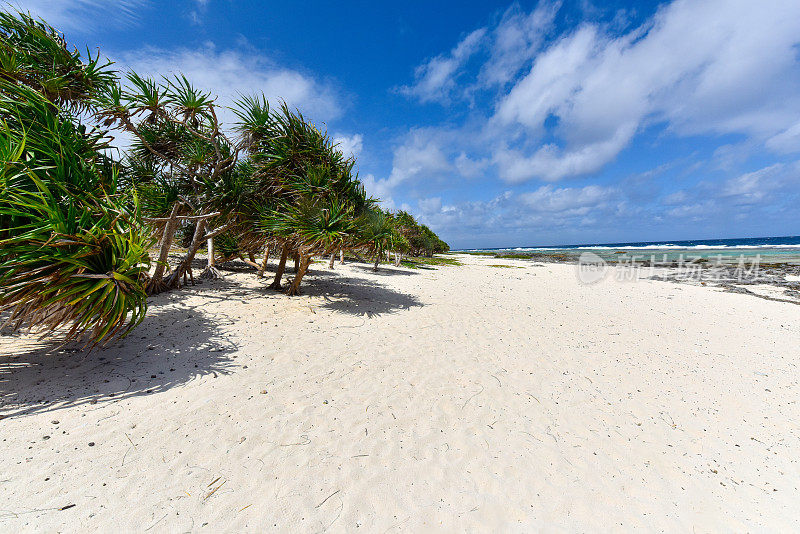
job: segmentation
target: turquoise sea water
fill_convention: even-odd
[[[549,255],[561,257],[576,258],[585,252],[591,252],[608,261],[653,261],[659,263],[683,261],[705,260],[710,262],[735,263],[741,260],[750,262],[756,259],[764,264],[777,263],[800,264],[800,236],[784,236],[778,237],[683,241],[608,243],[554,246],[497,248],[487,249],[470,249],[469,252],[489,252],[528,255]]]

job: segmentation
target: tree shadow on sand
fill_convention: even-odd
[[[228,374],[233,364],[231,354],[236,348],[222,336],[217,327],[198,310],[179,305],[152,305],[143,323],[122,340],[112,342],[109,346],[88,351],[78,344],[60,345],[52,340],[39,342],[32,336],[11,335],[0,338],[3,354],[0,358],[0,418],[34,414],[88,403],[103,404],[140,395],[156,394],[205,375]]]
[[[412,270],[393,267],[388,267],[382,264],[376,272],[372,266],[358,265],[352,265],[353,268],[366,273],[374,275],[387,277],[398,276],[410,276],[419,275],[420,273]]]
[[[419,299],[412,295],[399,292],[381,284],[367,279],[348,276],[340,272],[334,271],[315,269],[309,277],[309,283],[302,288],[302,295],[321,297],[326,301],[319,307],[341,313],[371,317],[395,312],[424,305]]]

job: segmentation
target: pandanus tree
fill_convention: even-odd
[[[297,251],[300,256],[298,269],[286,293],[290,296],[299,295],[301,280],[307,272],[312,256],[329,253],[339,248],[353,236],[356,221],[352,216],[352,207],[334,197],[327,198],[318,197],[316,198],[304,198],[294,204],[282,206],[278,209],[266,214],[262,222],[262,228],[267,232],[279,238]]]
[[[371,211],[363,216],[359,225],[359,240],[367,251],[374,259],[373,270],[377,271],[380,260],[385,256],[386,252],[392,249],[394,232],[391,219],[379,209],[376,209]]]
[[[47,332],[65,327],[67,340],[88,334],[90,343],[106,341],[124,333],[144,317],[147,294],[178,287],[191,273],[192,262],[204,242],[208,248],[209,263],[203,275],[216,276],[215,247],[224,258],[247,254],[251,264],[263,272],[271,248],[282,251],[272,287],[279,289],[289,254],[297,257],[297,270],[287,293],[297,295],[313,255],[349,250],[372,252],[377,260],[391,247],[432,250],[443,245],[434,234],[411,219],[408,228],[391,224],[391,218],[376,210],[376,201],[367,196],[354,171],[354,160],[344,157],[327,135],[285,104],[272,110],[264,97],[241,98],[235,109],[240,121],[227,133],[218,119],[216,100],[181,76],[156,80],[129,73],[122,83],[100,56],[80,56],[55,29],[27,15],[0,12],[0,237],[0,309],[15,327],[38,325]],[[88,118],[100,127],[124,132],[134,140],[120,162],[108,156],[112,139],[105,131],[89,127],[81,121]],[[179,232],[189,234],[186,255],[170,269],[169,252]],[[157,240],[159,245],[155,268],[149,277],[150,259],[146,250]],[[264,260],[257,264],[254,253],[264,251]]]
[[[180,286],[184,277],[191,272],[192,262],[203,243],[208,245],[209,264],[204,274],[215,276],[213,238],[232,227],[230,206],[219,203],[220,191],[237,171],[239,147],[232,142],[223,131],[217,115],[215,100],[209,93],[197,89],[183,76],[165,78],[159,82],[130,72],[125,85],[113,85],[94,99],[94,115],[103,125],[130,133],[134,141],[127,158],[129,186],[142,197],[148,223],[153,225],[155,234],[160,238],[159,253],[155,270],[148,286],[149,294]],[[168,255],[178,229],[182,224],[193,227],[192,238],[186,254],[168,274]]]
[[[280,250],[280,258],[271,288],[281,289],[281,282],[289,255],[295,255],[297,259],[297,275],[288,292],[295,295],[312,254],[332,253],[352,243],[352,231],[344,232],[340,224],[345,219],[354,219],[375,202],[367,197],[362,186],[353,173],[354,162],[337,150],[329,136],[284,104],[275,110],[271,110],[265,98],[244,99],[237,111],[240,121],[237,126],[242,135],[253,169],[252,175],[257,186],[252,189],[255,206],[266,206],[261,210],[259,226],[265,245]],[[319,235],[312,231],[315,222]],[[330,235],[320,241],[320,235]],[[292,231],[293,223],[298,226]]]
[[[94,57],[89,53],[84,57],[75,49],[69,47],[63,35],[44,22],[35,19],[28,14],[0,10],[0,78],[13,85],[29,87],[57,108],[73,112],[88,110],[93,98],[98,92],[106,90],[115,83],[116,76],[108,61],[102,60],[99,53]]]
[[[135,196],[125,195],[118,190],[119,167],[102,153],[108,146],[104,133],[86,128],[74,112],[90,109],[89,96],[113,78],[98,62],[83,63],[78,53],[68,50],[62,37],[52,28],[25,15],[13,16],[0,12],[0,158],[4,164],[0,167],[0,310],[8,313],[7,322],[13,328],[32,327],[45,334],[62,329],[65,341],[85,337],[88,343],[101,343],[122,335],[142,320],[147,307],[144,287],[147,277],[149,236],[143,233]]]
[[[393,225],[398,233],[404,238],[405,253],[413,255],[422,255],[431,256],[436,253],[445,252],[449,251],[449,246],[436,235],[430,228],[423,224],[418,223],[410,213],[402,210],[392,214]]]

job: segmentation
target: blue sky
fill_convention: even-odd
[[[73,44],[100,49],[121,67],[152,75],[180,71],[227,103],[242,93],[264,92],[271,100],[284,99],[315,122],[325,126],[347,152],[357,156],[360,175],[370,192],[384,200],[384,207],[409,209],[456,248],[792,235],[800,234],[800,3],[795,0],[622,1],[458,2],[267,2],[231,0],[22,0],[14,2],[62,29]]]

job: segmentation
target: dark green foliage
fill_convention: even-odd
[[[117,167],[99,152],[104,146],[101,134],[90,133],[70,115],[54,106],[47,97],[25,86],[2,80],[0,84],[0,120],[2,124],[2,158],[5,163],[0,170],[0,307],[10,313],[9,323],[15,328],[30,326],[47,333],[64,327],[64,339],[75,339],[86,334],[89,342],[96,343],[121,335],[140,322],[146,310],[146,297],[143,286],[149,264],[147,249],[151,239],[142,230],[135,198],[117,192]]]
[[[93,58],[88,52],[86,59],[75,49],[70,50],[63,36],[44,22],[35,20],[29,14],[0,11],[0,79],[10,83],[27,86],[38,92],[48,101],[62,108],[83,110],[87,108],[92,97],[96,92],[105,90],[115,82],[115,74],[109,67],[110,63],[101,59],[99,54]]]
[[[404,211],[400,211],[392,215],[394,225],[398,233],[404,237],[408,247],[409,254],[416,256],[431,256],[436,253],[444,253],[450,250],[449,245],[443,241],[431,230],[426,225],[418,223],[410,213]]]

